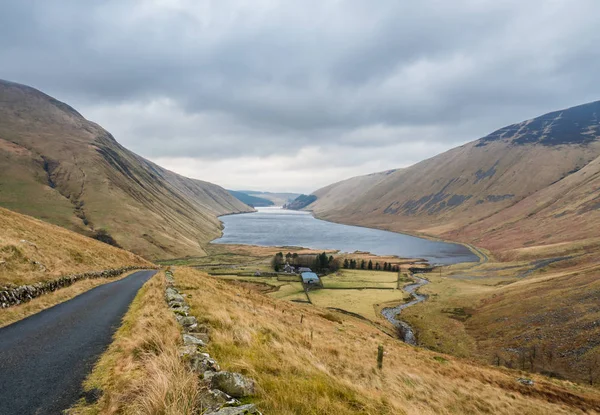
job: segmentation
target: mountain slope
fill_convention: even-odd
[[[245,192],[239,191],[228,190],[230,194],[231,194],[236,198],[242,202],[252,207],[262,207],[273,206],[275,203],[270,200],[252,195]]]
[[[251,210],[220,187],[206,182],[186,178],[164,169],[124,148],[105,130],[84,118],[72,108],[30,87],[0,80],[0,206],[31,215],[85,234],[92,234],[104,228],[122,247],[150,258],[203,254],[202,245],[219,235],[220,229],[219,215]]]
[[[600,153],[600,101],[548,114],[503,128],[481,139],[464,145],[404,169],[346,180],[316,191],[317,201],[307,207],[321,217],[326,219],[400,231],[419,232],[467,241],[498,250],[584,239],[594,237],[593,227],[600,219],[597,196],[598,184],[596,177]],[[525,223],[533,230],[533,234],[522,232]],[[587,226],[572,226],[583,221]]]
[[[0,286],[7,284],[31,284],[36,282],[55,279],[63,275],[130,266],[152,266],[154,265],[132,253],[70,231],[60,227],[49,224],[28,216],[0,208],[0,221],[1,225],[0,240]]]

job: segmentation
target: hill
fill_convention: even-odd
[[[211,327],[211,339],[207,351],[228,370],[241,371],[257,381],[258,392],[254,402],[266,413],[287,414],[307,413],[322,414],[367,414],[502,413],[547,414],[592,412],[598,409],[598,392],[594,389],[533,375],[535,386],[525,386],[516,381],[520,377],[531,377],[526,373],[479,365],[446,355],[412,347],[384,334],[367,321],[311,305],[281,301],[250,291],[247,286],[233,286],[223,281],[218,281],[195,270],[178,267],[175,271],[176,284],[190,297],[191,313]],[[382,370],[377,369],[376,360],[378,345],[383,345],[385,353]]]
[[[594,242],[596,225],[600,223],[600,200],[597,195],[600,151],[600,101],[548,114],[500,129],[487,136],[406,168],[347,180],[315,191],[317,200],[307,207],[320,217],[329,220],[393,230],[427,234],[474,243],[500,254],[524,247],[546,246],[575,241]]]
[[[276,203],[268,199],[255,196],[242,191],[238,191],[228,190],[232,195],[243,203],[249,206],[254,207],[265,207],[272,206]]]
[[[46,223],[31,217],[0,208],[0,220],[2,232],[0,232],[0,286],[7,284],[19,285],[55,279],[63,275],[130,266],[154,266],[142,258],[132,253],[84,236],[57,226]]]
[[[252,210],[217,185],[184,177],[164,169],[124,148],[106,131],[96,124],[87,120],[71,107],[33,88],[0,80],[0,206],[36,217],[87,235],[95,235],[101,230],[107,233],[122,247],[149,258],[168,257],[205,254],[202,245],[220,235],[219,215]]]
[[[272,201],[276,206],[282,206],[287,203],[297,198],[300,194],[296,193],[282,192],[273,192],[253,191],[249,191],[243,190],[242,192],[252,196],[258,197]]]

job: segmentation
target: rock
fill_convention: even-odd
[[[194,345],[184,345],[178,349],[178,353],[180,358],[188,359],[192,359],[193,358],[197,355],[198,351],[196,346]]]
[[[220,367],[217,362],[213,359],[206,353],[197,353],[189,357],[189,364],[192,370],[200,374],[204,374],[207,372],[216,372],[220,371]]]
[[[205,347],[207,345],[201,340],[196,337],[189,334],[183,334],[183,337],[184,345],[193,345],[201,347]]]
[[[213,390],[202,391],[199,398],[200,406],[210,412],[213,411],[217,411],[224,406],[229,405],[239,405],[239,401],[232,398],[220,390],[215,389]]]
[[[205,415],[260,415],[260,413],[257,409],[255,405],[251,404],[246,404],[248,405],[244,405],[236,407],[228,407],[222,408],[217,411],[213,412],[205,413]]]
[[[195,329],[198,325],[197,319],[195,317],[191,316],[187,316],[187,317],[178,318],[178,320],[182,326],[188,330],[189,331],[191,331]]]
[[[528,386],[532,386],[534,385],[534,381],[530,379],[524,378],[518,378],[517,381],[522,384]]]
[[[182,306],[185,302],[184,297],[179,294],[167,294],[166,297],[167,301],[171,307],[172,305],[173,304],[182,304]]]
[[[206,344],[209,343],[210,340],[208,334],[194,331],[195,332],[189,332],[188,334],[195,337],[199,339]]]
[[[212,389],[219,389],[235,398],[240,398],[253,395],[255,391],[255,385],[253,380],[249,379],[238,373],[223,371],[220,372],[212,373],[208,374],[208,378],[206,371],[204,376],[205,380],[210,383]]]

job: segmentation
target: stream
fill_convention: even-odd
[[[412,278],[417,281],[413,284],[408,285],[403,288],[407,293],[411,294],[414,299],[412,301],[393,307],[383,308],[380,313],[393,325],[398,328],[403,338],[404,342],[412,345],[416,345],[416,339],[413,330],[409,324],[397,318],[401,311],[424,301],[427,297],[416,292],[419,288],[429,283],[429,281],[427,280],[413,275]]]

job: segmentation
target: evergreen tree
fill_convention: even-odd
[[[364,270],[366,268],[366,264],[365,260],[362,260],[360,265],[360,269]]]
[[[379,271],[380,269],[381,271],[381,267],[379,263],[376,263],[375,269]]]
[[[343,267],[344,269],[348,269],[350,265],[349,264],[349,260],[347,258],[344,260]]]
[[[383,270],[386,271],[388,271],[388,263],[386,262],[384,262]]]
[[[372,260],[369,260],[368,265],[368,270],[373,270],[373,264]]]

